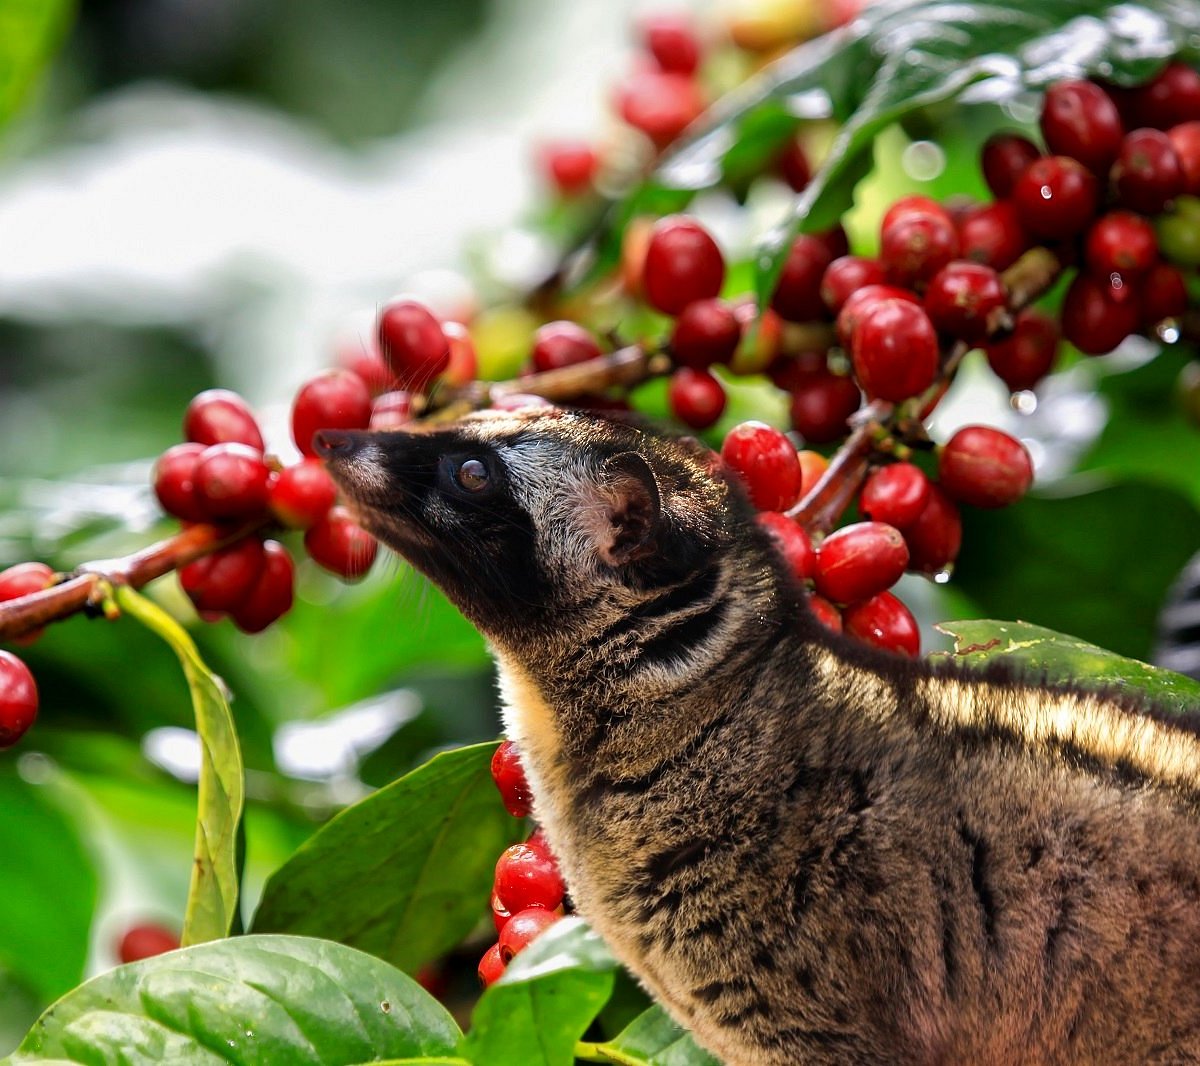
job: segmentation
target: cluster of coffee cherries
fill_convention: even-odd
[[[485,987],[497,980],[513,957],[546,928],[563,916],[567,888],[540,829],[535,829],[525,842],[507,848],[497,860],[491,905],[498,940],[485,953],[478,966],[479,979]],[[531,812],[532,796],[515,744],[506,740],[499,746],[492,760],[491,773],[505,807],[515,818],[526,818]]]

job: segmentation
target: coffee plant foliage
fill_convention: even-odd
[[[564,918],[522,951],[480,996],[474,986],[475,959],[489,941],[495,856],[525,834],[500,804],[488,770],[499,726],[489,658],[481,638],[436,592],[394,564],[347,588],[310,565],[300,567],[295,606],[262,637],[247,637],[227,625],[181,627],[191,610],[173,579],[114,595],[122,621],[58,624],[20,653],[40,682],[42,714],[35,731],[0,759],[0,1051],[12,1062],[198,1062],[560,1064],[582,1061],[694,1066],[714,1061],[636,988],[581,919]],[[796,131],[797,113],[823,93],[833,125],[827,155],[785,221],[729,272],[747,292],[770,295],[793,237],[845,220],[856,250],[870,248],[878,214],[901,194],[981,194],[978,155],[987,134],[1014,123],[1006,105],[1065,77],[1097,76],[1124,86],[1143,82],[1173,56],[1195,65],[1200,7],[1182,0],[912,3],[884,0],[847,26],[795,48],[724,97],[632,187],[575,212],[546,212],[541,223],[561,243],[567,291],[612,271],[639,216],[677,211],[719,183],[740,195]],[[1074,387],[1105,405],[1104,426],[1053,485],[1008,510],[967,513],[963,549],[940,609],[966,620],[946,623],[955,657],[968,665],[1000,659],[1036,678],[1087,677],[1091,684],[1150,692],[1180,709],[1198,704],[1196,682],[1146,666],[1165,593],[1200,541],[1200,468],[1195,414],[1173,395],[1191,355],[1185,342],[1140,362],[1067,360]],[[150,525],[144,474],[80,464],[53,475],[0,480],[0,564],[42,558],[61,571],[137,549],[169,524]],[[102,398],[125,408],[134,448],[158,452],[176,439],[178,418],[190,395],[214,383],[186,343],[173,339],[153,389],[129,398],[118,374]],[[41,18],[0,40],[5,85],[29,81],[67,15],[48,3]],[[331,731],[375,716],[388,726],[308,775],[280,756],[282,736],[320,752]],[[116,967],[112,943],[132,918],[162,921],[181,933],[182,949]],[[147,733],[195,729],[203,756],[191,769],[169,774],[142,754]],[[926,183],[905,177],[896,158],[916,138],[937,141],[946,166]],[[721,429],[761,412],[762,388],[731,389],[730,408],[705,440],[719,445]],[[115,913],[101,904],[120,883],[145,913]],[[639,400],[653,416],[666,413],[662,391],[647,386]],[[1041,303],[1054,308],[1064,295],[1059,285]],[[0,93],[0,119],[17,105]]]

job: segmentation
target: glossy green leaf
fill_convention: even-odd
[[[243,769],[236,727],[221,683],[206,667],[188,633],[172,618],[150,600],[127,587],[117,588],[116,599],[122,610],[154,631],[174,649],[182,664],[191,694],[202,754],[199,782],[194,862],[181,940],[186,945],[228,936],[237,924],[240,874],[239,835],[245,799]]]
[[[698,1046],[690,1034],[671,1019],[661,1007],[653,1006],[638,1017],[613,1040],[595,1046],[595,1057],[600,1060],[607,1060],[622,1063],[645,1063],[649,1066],[720,1066],[719,1060]]]
[[[7,122],[20,106],[37,76],[49,61],[69,25],[75,6],[71,0],[0,0],[0,124]]]
[[[287,932],[326,937],[367,951],[411,971],[457,944],[487,911],[496,859],[503,848],[518,838],[523,825],[504,811],[488,770],[496,744],[486,743],[441,753],[428,763],[342,812],[315,834],[269,879],[253,923],[254,932]]]
[[[1009,663],[1034,680],[1056,682],[1070,681],[1091,689],[1126,690],[1132,695],[1149,698],[1170,709],[1180,711],[1200,709],[1200,683],[1192,678],[1121,656],[1077,638],[1023,622],[1003,622],[988,620],[966,620],[941,623],[936,628],[954,637],[954,652],[936,653],[930,659],[949,659],[972,667],[998,661]]]
[[[117,968],[82,985],[43,1014],[8,1063],[15,1065],[56,1059],[94,1066],[175,1063],[253,1063],[257,1066],[338,1066],[385,1058],[453,1055],[460,1032],[447,1011],[412,979],[372,956],[326,941],[286,936],[248,936],[200,945]]]
[[[462,1043],[462,1053],[476,1066],[572,1066],[576,1044],[610,996],[617,964],[600,939],[581,919],[567,918],[554,925],[514,959],[499,982],[486,989],[472,1016],[472,1026]]]

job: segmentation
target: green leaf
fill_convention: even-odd
[[[87,1064],[236,1063],[336,1066],[384,1057],[452,1056],[460,1033],[448,1012],[411,979],[380,960],[341,945],[313,939],[279,936],[246,936],[192,947],[114,969],[69,993],[40,1018],[8,1063],[15,1065],[56,1059]]]
[[[964,620],[938,624],[938,629],[954,637],[955,651],[932,654],[929,658],[951,660],[975,667],[999,660],[1010,663],[1033,680],[1055,682],[1070,681],[1091,689],[1125,690],[1136,696],[1147,697],[1174,711],[1200,710],[1200,682],[1179,674],[1118,655],[1082,640],[1052,630],[1022,622],[1001,622],[989,620]]]
[[[269,879],[253,922],[254,932],[287,932],[326,937],[368,951],[410,972],[457,944],[487,911],[496,858],[518,835],[522,824],[507,814],[496,793],[489,770],[495,742],[443,752],[423,766],[340,813],[313,836]]]
[[[228,936],[237,923],[240,875],[239,836],[244,803],[244,777],[236,727],[220,681],[207,668],[186,631],[156,604],[128,587],[119,587],[115,594],[122,611],[143,623],[171,646],[181,661],[191,694],[202,754],[199,782],[194,861],[181,939],[184,946]]]
[[[646,1010],[612,1041],[594,1046],[594,1058],[621,1063],[645,1063],[649,1066],[720,1066],[719,1060],[696,1045],[690,1033],[676,1024],[663,1009],[656,1005]]]
[[[512,961],[500,981],[485,990],[472,1016],[472,1027],[462,1042],[462,1054],[477,1066],[571,1066],[576,1044],[610,996],[617,964],[599,938],[580,919],[568,918],[556,923]]]
[[[74,10],[72,0],[1,0],[0,5],[0,124],[6,123],[17,110],[37,76],[50,59],[69,26]]]
[[[97,893],[96,874],[76,828],[46,788],[22,780],[10,765],[0,770],[0,867],[3,871],[3,895],[0,904],[0,974],[10,974],[38,996],[41,1006],[75,986],[82,976]]]

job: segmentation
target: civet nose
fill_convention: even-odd
[[[323,458],[346,458],[350,456],[357,450],[359,443],[357,436],[345,431],[330,429],[318,430],[313,437],[313,445],[317,454]]]

